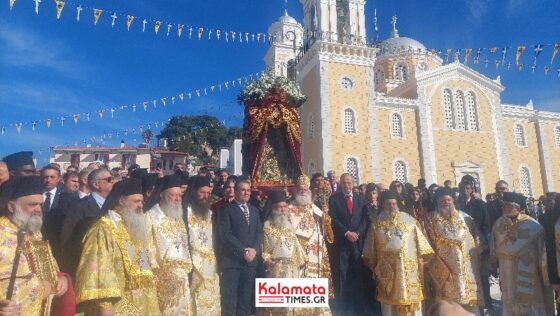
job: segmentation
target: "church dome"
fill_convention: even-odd
[[[381,50],[382,54],[395,54],[399,52],[406,52],[410,51],[415,52],[425,52],[426,48],[423,44],[416,40],[411,38],[405,37],[400,37],[396,26],[397,22],[397,17],[393,16],[391,23],[393,27],[390,38],[381,42]]]
[[[388,53],[393,54],[398,51],[403,52],[411,50],[415,52],[422,51],[420,52],[425,52],[426,48],[423,44],[416,40],[411,38],[405,37],[394,37],[386,40],[381,43],[383,53]]]
[[[296,24],[298,23],[293,17],[289,16],[287,10],[285,10],[285,14],[278,18],[278,22],[284,23],[287,24]]]

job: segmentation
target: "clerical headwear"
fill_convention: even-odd
[[[143,192],[150,191],[148,190],[153,190],[156,186],[158,182],[158,178],[159,179],[157,174],[147,174],[147,175],[141,178],[142,184],[142,188]]]
[[[297,181],[297,185],[301,187],[308,188],[310,188],[310,180],[308,176],[306,175],[302,175],[298,177]]]
[[[522,209],[527,205],[523,196],[517,193],[513,192],[504,192],[501,198],[502,201],[505,202],[516,204]]]
[[[454,199],[455,199],[455,193],[453,190],[446,187],[441,187],[437,189],[434,195],[435,200],[437,201],[441,198],[445,196],[449,196]]]
[[[388,191],[383,191],[381,194],[381,205],[383,205],[386,200],[392,199],[397,200],[398,198],[397,193],[391,190],[386,190]]]
[[[166,190],[174,187],[178,187],[180,188],[183,184],[183,180],[181,176],[177,175],[168,175],[162,178],[160,193]]]
[[[202,187],[209,187],[211,184],[211,180],[209,177],[205,176],[193,176],[189,182],[189,189],[194,190],[196,190]]]
[[[146,176],[148,175],[148,169],[146,168],[138,168],[131,171],[130,177],[133,178],[141,179]]]
[[[269,195],[267,202],[270,202],[272,206],[273,205],[281,202],[285,202],[287,201],[287,197],[285,191],[281,190],[273,190]]]
[[[10,184],[11,188],[7,188],[8,192],[9,200],[12,201],[17,199],[21,197],[32,195],[43,195],[43,181],[41,177],[37,176],[31,176],[29,177],[23,177],[12,180]]]
[[[139,179],[133,178],[129,178],[118,182],[114,185],[105,202],[102,208],[102,213],[105,214],[109,210],[114,209],[118,202],[121,197],[133,195],[137,194],[142,195],[142,181]]]
[[[9,171],[13,171],[23,166],[30,165],[34,166],[33,156],[33,152],[29,151],[22,151],[24,152],[19,152],[11,154],[7,156],[2,159],[6,164],[7,166]]]

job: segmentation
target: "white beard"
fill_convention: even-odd
[[[271,222],[272,225],[279,228],[285,228],[290,230],[294,230],[294,228],[287,214],[278,214],[274,213]]]
[[[312,199],[312,195],[311,192],[307,192],[302,194],[297,194],[295,197],[295,201],[298,205],[302,206],[304,205],[308,205],[313,203]]]
[[[166,216],[172,219],[182,219],[183,211],[182,206],[180,203],[176,204],[173,203],[169,204],[163,201],[160,202],[160,207]]]
[[[438,207],[438,211],[443,215],[446,216],[450,216],[454,209],[455,208],[451,206],[449,207]]]
[[[123,221],[127,230],[129,234],[133,240],[138,240],[144,247],[149,239],[147,220],[146,216],[141,212],[138,214],[136,210],[129,208],[125,208],[122,214]]]
[[[12,217],[12,221],[21,229],[28,231],[32,233],[40,232],[42,225],[42,215],[31,215],[25,212],[18,203],[15,203],[15,211]]]

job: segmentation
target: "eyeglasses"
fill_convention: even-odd
[[[110,177],[99,179],[96,180],[99,181],[108,181],[106,182],[110,183],[114,181],[114,177],[110,176]]]

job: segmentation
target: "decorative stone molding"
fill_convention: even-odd
[[[373,175],[373,181],[377,182],[381,181],[380,149],[379,146],[378,131],[376,110],[375,109],[378,95],[375,91],[374,72],[374,67],[366,67],[366,82],[368,98],[368,115],[369,135],[371,139],[371,156]]]
[[[480,187],[482,196],[485,196],[486,194],[484,175],[484,166],[476,163],[470,160],[466,160],[464,161],[456,161],[452,162],[452,166],[454,171],[455,179],[457,184],[459,183],[464,175],[478,175],[478,183]],[[477,177],[473,176],[476,180]]]
[[[541,169],[541,174],[543,181],[544,188],[543,188],[545,192],[554,192],[554,182],[552,176],[552,169],[549,149],[549,145],[547,141],[546,132],[545,127],[541,119],[537,119],[535,123],[536,123],[537,140],[539,149],[539,157]],[[554,132],[554,129],[550,131]]]

